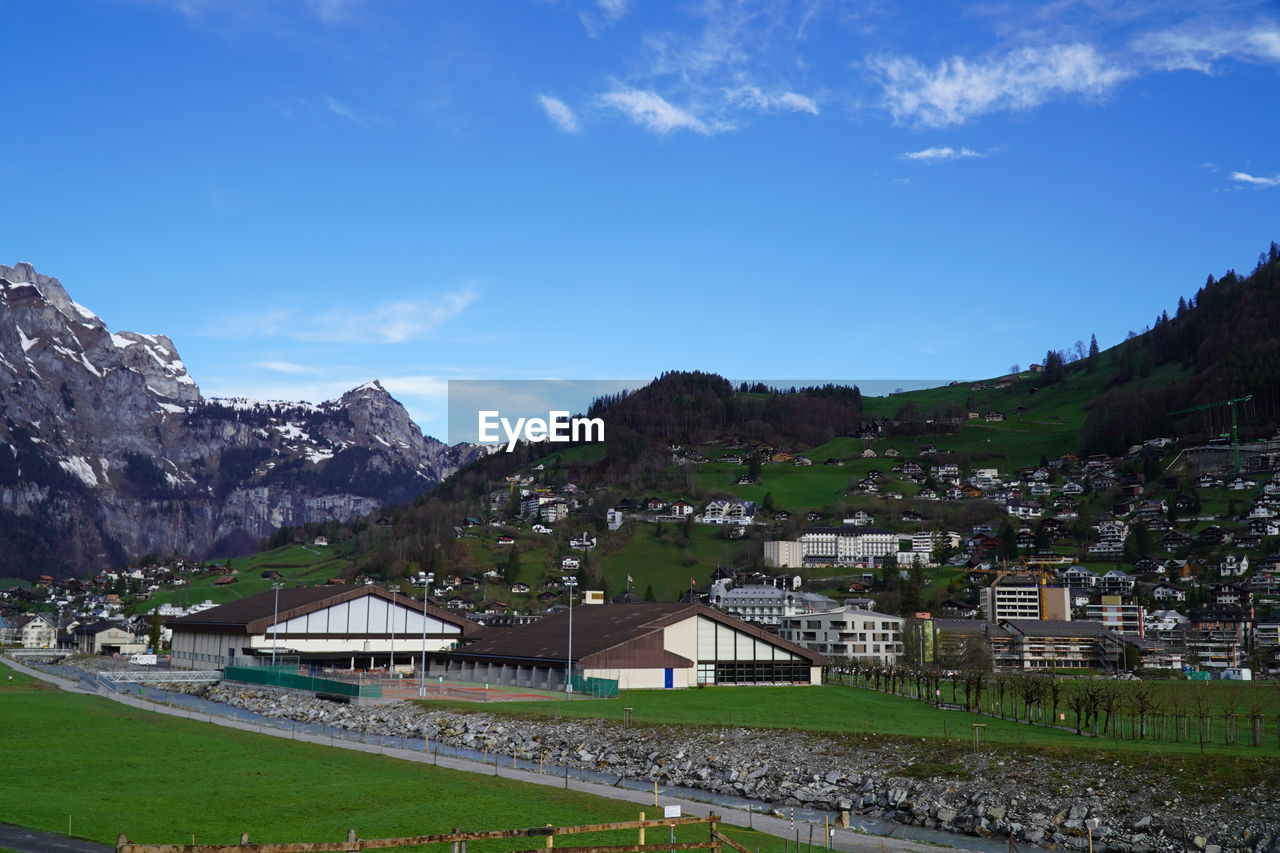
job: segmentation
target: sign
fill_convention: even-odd
[[[681,805],[669,805],[664,807],[664,818],[679,818],[682,816]]]

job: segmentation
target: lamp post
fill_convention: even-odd
[[[574,590],[579,583],[574,576],[562,576],[562,580],[569,591],[568,643],[567,664],[567,670],[565,690],[569,694],[573,693],[572,675],[573,657],[573,626],[572,607]]]
[[[282,583],[272,583],[272,589],[274,592],[274,601],[272,631],[272,666],[275,667],[277,662],[278,609],[279,591],[285,585]]]
[[[420,698],[425,698],[426,644],[426,628],[427,624],[426,603],[431,583],[434,578],[434,573],[427,573],[423,591],[422,637],[421,661],[420,666],[420,683],[419,690]]]
[[[388,677],[394,677],[394,644],[395,640],[394,621],[396,602],[396,590],[393,585],[390,590],[391,594],[391,604],[389,612],[390,632],[390,647]]]

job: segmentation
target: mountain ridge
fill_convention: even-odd
[[[101,318],[74,300],[56,278],[39,273],[29,262],[0,268],[0,445],[0,541],[8,545],[0,559],[0,574],[21,577],[82,572],[151,552],[196,557],[245,551],[281,526],[360,517],[385,504],[410,501],[483,451],[467,444],[449,446],[422,433],[402,406],[375,379],[321,404],[204,398],[167,335],[110,330]]]

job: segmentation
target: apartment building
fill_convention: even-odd
[[[779,629],[779,636],[813,651],[835,658],[848,657],[884,663],[895,663],[903,653],[902,633],[904,620],[898,617],[848,606],[783,619]]]

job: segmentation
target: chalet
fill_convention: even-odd
[[[918,499],[923,500],[935,501],[939,499],[937,492],[934,489],[926,487],[926,488],[921,489],[917,496]]]
[[[224,575],[215,579],[213,585],[218,587],[230,585],[238,582],[238,578],[233,575]]]
[[[1209,601],[1215,607],[1234,607],[1249,608],[1252,603],[1252,593],[1243,587],[1235,584],[1224,584],[1213,585],[1209,591]]]
[[[1062,486],[1062,495],[1073,496],[1082,495],[1085,491],[1085,487],[1079,483],[1074,481],[1069,481]]]
[[[1018,500],[1010,500],[1006,506],[1006,512],[1018,518],[1040,518],[1043,514],[1044,510],[1042,506],[1037,503]]]
[[[771,461],[776,463],[791,462],[794,458],[793,454],[782,451],[774,452],[770,457]]]
[[[1249,560],[1246,554],[1226,554],[1219,566],[1219,573],[1224,577],[1232,576],[1237,577],[1245,575],[1248,571],[1249,565]]]
[[[923,522],[926,518],[921,514],[912,510],[906,510],[901,514],[900,519],[902,522],[915,523]]]
[[[682,500],[679,500],[671,505],[671,514],[676,517],[683,518],[694,514],[694,506]]]
[[[1201,530],[1196,538],[1202,544],[1213,547],[1222,545],[1231,540],[1231,532],[1224,529],[1218,526],[1210,526]]]
[[[869,448],[864,449],[861,454],[862,458],[877,458],[877,453],[873,448],[867,447]]]
[[[1173,601],[1186,601],[1186,594],[1184,590],[1167,582],[1161,582],[1152,589],[1151,594],[1153,599],[1160,602]]]
[[[1061,572],[1060,579],[1065,586],[1072,589],[1092,589],[1098,585],[1098,576],[1079,565],[1067,568]]]
[[[776,520],[783,521],[790,519],[791,515],[788,511],[779,509],[774,511],[773,515]]]
[[[1006,420],[1006,415],[1002,412],[998,410],[990,410],[982,414],[983,420],[987,422],[1001,422]]]
[[[1112,595],[1127,596],[1131,594],[1134,588],[1135,580],[1130,574],[1118,569],[1113,569],[1102,576],[1099,582],[1099,586],[1103,595]]]
[[[738,524],[751,523],[756,513],[756,504],[751,501],[739,501],[723,499],[717,499],[708,503],[701,518],[702,523],[715,524]]]
[[[901,456],[901,452],[895,448],[887,448],[884,452],[884,456],[893,458],[897,458]]]
[[[516,541],[515,537],[508,535],[502,535],[496,541],[497,546],[509,546],[514,545]]]
[[[834,466],[843,466],[844,462],[843,461],[833,457],[829,457],[824,461],[823,465]]]

